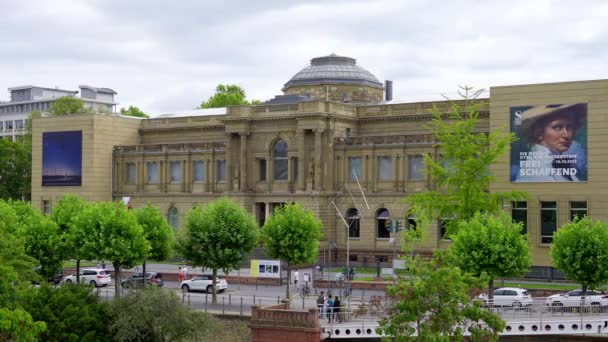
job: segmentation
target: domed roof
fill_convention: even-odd
[[[284,86],[283,90],[293,86],[323,84],[358,84],[379,87],[383,86],[373,74],[361,67],[356,65],[356,59],[348,57],[332,54],[330,55],[311,59],[311,65],[303,69],[291,78]]]

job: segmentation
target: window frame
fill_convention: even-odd
[[[393,168],[393,161],[394,163],[392,156],[378,156],[377,159],[377,181],[391,181],[394,179]],[[390,165],[387,167],[381,167],[382,161],[384,161]],[[384,170],[385,174],[383,174],[382,170]]]
[[[574,217],[579,215],[575,215],[576,212],[585,213],[578,218],[584,218],[582,217],[588,216],[588,202],[586,201],[570,201],[569,203],[570,217],[570,221],[574,221]],[[575,204],[579,205],[584,204],[583,206],[579,207],[574,206],[574,204]]]
[[[539,227],[540,233],[541,244],[552,244],[554,235],[557,230],[558,226],[558,214],[557,201],[540,201],[540,213],[539,217],[540,223]],[[550,235],[546,234],[545,235],[546,229],[550,223],[549,221],[545,227],[544,223],[543,217],[551,212],[554,220],[552,230]],[[548,207],[551,205],[553,207]]]
[[[423,181],[424,179],[424,159],[423,155],[408,155],[408,160],[407,158],[408,164],[408,181]],[[414,165],[413,160],[419,160],[420,162],[419,166],[420,170],[419,172],[415,172],[417,169],[414,168]],[[419,173],[419,177],[414,177],[414,175],[418,175]]]
[[[375,221],[376,225],[375,234],[376,240],[386,240],[390,239],[390,232],[387,227],[387,222],[392,219],[390,215],[390,211],[385,208],[380,208],[376,210]],[[386,212],[389,216],[380,216]],[[383,236],[386,235],[386,237]],[[382,230],[382,235],[381,233]]]
[[[357,176],[357,179],[361,180],[362,174],[362,158],[360,157],[348,157],[347,173],[347,180],[355,183],[356,179],[353,175],[353,169],[356,172],[354,172]],[[353,162],[358,159],[358,173],[357,171],[354,167],[353,168],[354,164]]]
[[[220,183],[222,182],[226,182],[227,177],[226,160],[224,159],[218,159],[220,160],[216,160],[216,182]]]
[[[183,181],[182,172],[182,161],[180,160],[176,161],[174,160],[169,162],[169,171],[170,183],[180,183]],[[176,175],[174,172],[177,171]]]
[[[272,177],[273,181],[288,181],[289,177],[289,165],[288,146],[287,142],[283,139],[278,139],[273,145],[272,155],[273,167],[273,173]],[[284,144],[284,149],[282,148]]]
[[[205,161],[203,160],[194,160],[192,164],[192,173],[193,171],[192,178],[193,182],[204,182],[205,178]],[[201,177],[197,177],[197,170],[199,170],[200,168],[200,173]]]
[[[147,161],[146,164],[146,180],[147,184],[158,184],[159,182],[159,163],[156,161]],[[154,166],[154,171],[155,169],[154,175],[155,175],[154,179],[151,179],[151,175],[152,173],[150,171],[152,166]]]
[[[136,164],[131,162],[130,162],[126,164],[126,176],[125,183],[128,184],[136,184],[137,174]]]
[[[528,206],[526,201],[513,201],[511,204],[511,214],[512,222],[517,223],[522,223],[522,228],[521,233],[525,235],[528,233],[528,217],[527,219],[528,211]],[[516,212],[520,215],[515,215]],[[524,219],[520,219],[521,216]]]
[[[361,216],[359,210],[355,208],[349,208],[346,212],[346,220],[348,224],[348,239],[360,239],[361,235],[361,231],[360,226]]]

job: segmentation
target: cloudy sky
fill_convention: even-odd
[[[152,115],[194,108],[211,95],[217,83],[233,83],[242,86],[250,99],[267,100],[280,93],[283,84],[309,63],[311,58],[334,53],[356,58],[359,65],[369,70],[381,80],[394,80],[394,99],[406,101],[440,100],[443,94],[454,97],[458,85],[466,84],[481,88],[502,85],[608,78],[608,1],[551,1],[547,0],[473,1],[373,0],[317,1],[264,0],[220,1],[195,0],[165,1],[93,0],[1,1],[0,7],[0,89],[28,84],[77,90],[79,84],[109,87],[117,91],[119,106],[136,105]],[[0,99],[8,100],[7,92]]]

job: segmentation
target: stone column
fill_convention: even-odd
[[[187,167],[189,164],[186,159],[181,161],[182,169],[182,184],[181,189],[182,187],[182,192],[187,192],[188,190],[189,184],[191,184],[191,182],[189,176],[188,167]]]
[[[321,164],[322,162],[322,137],[323,129],[315,129],[315,145],[314,158],[315,162],[314,169],[315,174],[314,175],[314,184],[313,189],[320,190],[322,189],[321,178],[322,180],[321,173],[323,169]]]
[[[394,154],[393,157],[392,165],[393,167],[393,187],[394,191],[398,191],[399,174],[399,170],[398,166],[399,156],[398,154]]]
[[[248,149],[248,137],[249,133],[239,133],[240,137],[240,191],[244,192],[248,191],[247,168],[247,164],[249,157],[247,153]]]
[[[231,159],[232,153],[232,134],[228,133],[226,136],[225,158],[226,172],[226,190],[230,192],[233,191],[233,172],[232,157]]]
[[[336,166],[334,148],[334,138],[333,140],[334,133],[334,129],[326,129],[326,136],[327,144],[323,146],[327,146],[326,153],[326,162],[324,166],[324,172],[323,189],[326,190],[333,191],[335,187],[336,177],[335,179],[336,171]]]
[[[307,175],[305,173],[305,154],[306,150],[305,141],[305,130],[298,130],[297,133],[298,162],[298,170],[297,191],[305,191],[305,180]]]

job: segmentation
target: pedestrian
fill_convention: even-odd
[[[295,269],[294,276],[294,286],[297,290],[297,285],[299,278],[299,274],[297,269]]]
[[[333,309],[334,321],[335,322],[342,322],[341,311],[341,304],[340,300],[338,296],[336,296],[334,301],[332,309]]]
[[[322,291],[321,291],[316,301],[319,312],[319,317],[321,318],[323,314],[323,309],[325,302],[324,292]]]
[[[182,269],[183,270],[184,278],[183,276],[184,280],[188,280],[188,269],[185,264]]]
[[[106,270],[104,269],[106,269],[106,265],[104,260],[102,260],[102,264],[101,265],[102,269]]]
[[[184,273],[182,268],[181,266],[177,269],[179,269],[178,279],[180,283],[183,282],[184,278]]]
[[[331,321],[333,310],[334,301],[332,298],[332,296],[328,296],[328,298],[326,304],[326,314],[328,319],[328,323],[331,323]]]

